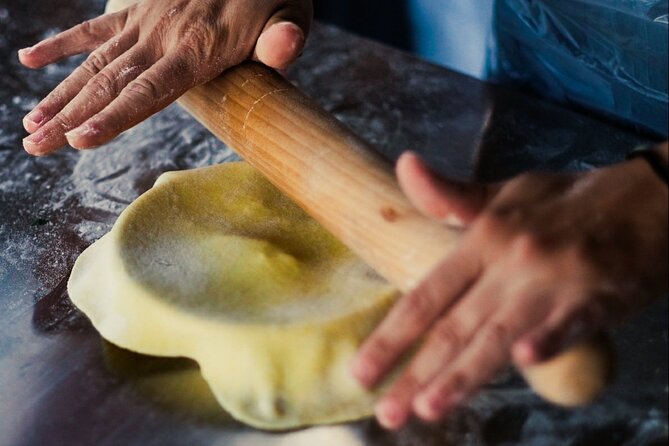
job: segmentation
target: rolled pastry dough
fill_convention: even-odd
[[[280,429],[357,419],[371,414],[376,394],[363,389],[350,375],[349,364],[357,348],[394,302],[398,292],[244,162],[228,164],[162,175],[151,190],[142,195],[121,214],[111,232],[87,249],[76,262],[68,286],[70,297],[106,339],[127,349],[151,355],[189,357],[198,362],[203,375],[220,404],[236,418],[259,428]]]

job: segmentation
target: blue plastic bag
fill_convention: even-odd
[[[490,78],[498,82],[520,84],[560,101],[573,103],[602,112],[667,137],[668,131],[668,99],[667,90],[668,68],[667,0],[497,0],[493,26],[496,34],[497,62],[490,67]]]
[[[667,0],[399,0],[385,3],[380,0],[318,0],[317,9],[328,10],[330,19],[337,23],[396,45],[411,49],[422,56],[453,69],[478,78],[529,89],[560,102],[570,103],[605,114],[667,138],[668,132],[668,103],[667,90],[668,68]]]

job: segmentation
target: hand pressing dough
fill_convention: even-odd
[[[70,297],[106,339],[122,347],[149,355],[190,357],[199,363],[203,376],[220,404],[236,418],[258,428],[285,429],[304,425],[347,421],[371,415],[376,394],[363,389],[352,377],[348,367],[357,349],[397,298],[397,291],[244,162],[163,174],[151,190],[140,197],[122,213],[111,232],[87,249],[76,262],[68,286]]]

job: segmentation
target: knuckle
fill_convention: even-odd
[[[189,39],[185,39],[179,47],[179,54],[186,60],[190,63],[193,64],[197,63],[202,60],[202,50],[196,41],[192,41]]]
[[[89,36],[93,34],[93,26],[91,22],[91,20],[86,20],[79,24],[78,29],[79,27],[79,32],[85,35]]]
[[[214,43],[207,43],[205,37],[198,37],[197,39],[189,38],[184,39],[177,49],[180,58],[184,60],[186,64],[190,66],[190,71],[201,68],[207,68],[204,64],[216,59],[211,55],[214,48]]]
[[[209,48],[212,48],[216,43],[216,34],[210,25],[208,25],[203,19],[200,24],[197,24],[194,28],[190,27],[185,36],[187,42],[190,42],[193,47],[197,50],[199,55],[204,56]]]
[[[92,96],[112,92],[115,90],[116,83],[111,75],[104,70],[102,70],[89,81],[87,90]]]
[[[451,349],[458,350],[463,344],[463,337],[458,327],[451,321],[447,320],[436,325],[433,332],[432,337],[437,343],[448,345]]]
[[[376,336],[372,341],[369,346],[368,352],[371,362],[372,362],[378,365],[383,357],[394,348],[392,344],[385,336]]]
[[[71,89],[72,81],[70,78],[66,78],[61,85],[52,91],[38,104],[38,108],[49,111],[52,115],[61,109],[67,103],[68,93]]]
[[[103,70],[109,63],[108,59],[102,51],[95,51],[90,54],[81,66],[92,76],[97,74]]]
[[[448,396],[454,392],[465,392],[469,387],[469,380],[467,374],[460,370],[453,371],[453,373],[439,391],[445,396]]]
[[[104,34],[101,30],[100,25],[100,18],[87,20],[81,23],[77,28],[78,34],[87,40],[96,42],[100,43],[104,42],[105,38]]]
[[[216,22],[217,18],[204,15],[198,15],[185,22],[180,25],[176,34],[179,42],[184,52],[189,54],[194,60],[199,61],[210,59],[213,51],[217,50],[221,36]]]
[[[412,395],[423,386],[424,382],[419,379],[415,373],[410,370],[402,374],[399,379],[396,380],[394,384],[388,392],[386,396],[392,398],[406,399]]]
[[[123,95],[133,97],[139,96],[151,101],[154,101],[160,98],[160,91],[158,86],[155,81],[145,76],[136,79],[129,84],[123,91]]]
[[[456,371],[453,375],[450,381],[452,389],[456,391],[462,391],[466,390],[469,386],[469,382],[468,375],[461,371]]]
[[[408,370],[402,377],[399,383],[405,392],[416,389],[420,387],[422,383],[413,370]]]
[[[505,348],[509,347],[513,343],[512,335],[511,331],[507,325],[501,322],[491,322],[486,328],[484,333],[484,337],[487,341],[491,343],[499,346]]]
[[[118,55],[123,52],[118,50],[120,50],[124,40],[125,36],[116,35],[106,41],[95,51],[103,56],[106,61],[110,62]]]
[[[423,321],[431,319],[434,315],[435,310],[434,293],[429,286],[423,285],[407,296],[406,301],[406,309],[407,313],[412,320],[417,321]]]
[[[174,38],[177,41],[181,41],[186,35],[189,28],[196,26],[197,19],[201,13],[197,9],[188,7],[189,0],[173,2],[169,10],[158,19],[153,28],[155,33]]]
[[[66,113],[61,111],[53,118],[54,122],[58,124],[63,130],[68,130],[73,128],[74,126],[74,122],[70,116]]]

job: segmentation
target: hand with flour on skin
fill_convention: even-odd
[[[279,70],[290,65],[301,52],[312,21],[312,0],[144,0],[121,11],[104,15],[83,23],[19,52],[19,59],[27,67],[40,68],[67,57],[91,51],[87,60],[43,100],[24,119],[24,126],[31,135],[24,139],[25,150],[34,155],[48,155],[68,143],[78,149],[91,148],[103,144],[167,106],[192,87],[209,81],[226,69],[251,57]]]
[[[525,174],[500,185],[470,186],[446,181],[431,173],[413,153],[402,155],[397,166],[398,179],[406,195],[419,210],[433,219],[457,216],[467,228],[457,248],[412,292],[403,296],[361,348],[352,367],[357,380],[369,387],[376,386],[411,348],[421,340],[419,350],[376,406],[376,417],[385,428],[399,429],[413,414],[426,421],[437,421],[473,394],[510,363],[525,367],[547,360],[569,344],[626,318],[667,292],[668,270],[668,187],[643,158],[585,173],[571,174]],[[666,161],[669,156],[666,142],[659,151]]]

